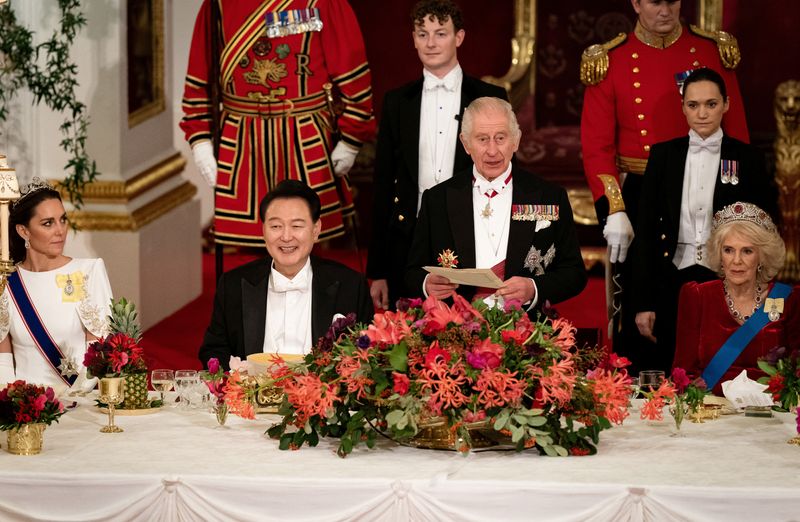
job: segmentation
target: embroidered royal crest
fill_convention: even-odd
[[[457,255],[450,249],[447,249],[441,252],[437,258],[437,261],[441,267],[446,268],[456,268],[458,263]]]
[[[525,259],[524,266],[526,268],[534,275],[543,275],[545,272],[545,268],[551,264],[555,258],[556,252],[555,245],[551,243],[551,245],[544,255],[542,255],[541,251],[533,246],[530,249]]]
[[[514,204],[512,207],[512,220],[519,221],[538,221],[542,220],[551,221],[557,221],[559,218],[559,205],[521,204]]]
[[[79,302],[85,297],[85,278],[83,272],[77,272],[69,274],[56,274],[56,286],[62,290],[62,302]]]

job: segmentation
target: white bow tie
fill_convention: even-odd
[[[689,147],[690,152],[695,153],[705,150],[713,154],[719,153],[720,150],[722,137],[711,137],[705,140],[704,140],[697,136],[691,135],[690,134]]]
[[[423,88],[427,91],[432,91],[438,88],[443,88],[448,91],[452,92],[456,88],[453,81],[448,82],[443,79],[434,78],[426,76],[424,80]]]
[[[309,284],[308,277],[304,274],[297,274],[294,279],[288,279],[282,276],[277,277],[273,274],[271,278],[271,288],[273,292],[284,293],[291,291],[307,292],[309,289]]]

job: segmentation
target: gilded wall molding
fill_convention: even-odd
[[[186,161],[180,153],[178,152],[126,181],[96,181],[85,186],[82,192],[83,202],[108,203],[120,203],[125,204],[169,179],[180,174],[185,169]],[[65,193],[58,180],[51,179],[50,183],[59,188],[64,199]]]
[[[514,8],[515,30],[511,42],[512,50],[511,63],[509,69],[502,77],[484,76],[482,80],[505,88],[514,106],[518,106],[521,101],[535,92],[535,75],[532,70],[535,54],[536,28],[536,18],[537,4],[536,0],[515,0]]]
[[[186,182],[131,213],[99,212],[81,210],[69,212],[69,220],[81,230],[128,231],[134,231],[138,230],[186,202],[192,199],[197,192],[197,187],[190,182]]]
[[[723,12],[723,0],[700,0],[697,7],[697,14],[698,24],[703,30],[714,31],[722,30]]]

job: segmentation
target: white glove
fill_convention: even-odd
[[[359,150],[342,141],[339,141],[330,155],[333,166],[334,172],[337,177],[342,177],[349,173],[354,164],[356,158],[358,154]]]
[[[634,231],[629,219],[625,212],[620,211],[609,215],[605,226],[603,230],[603,235],[608,244],[609,256],[610,263],[624,262],[627,256],[628,249],[634,237]]]
[[[200,173],[211,187],[215,187],[217,178],[217,164],[215,156],[214,158],[213,146],[210,141],[201,141],[192,146],[193,159]]]
[[[0,353],[0,388],[4,388],[6,384],[15,382],[16,380],[12,353]]]

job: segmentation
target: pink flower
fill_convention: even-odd
[[[207,363],[208,371],[211,374],[215,374],[219,371],[220,367],[219,359],[215,358],[210,358]]]
[[[405,395],[408,391],[410,386],[410,382],[409,377],[405,374],[394,372],[392,373],[393,379],[393,392],[401,395]]]
[[[45,406],[48,401],[47,396],[43,394],[36,397],[33,402],[33,409],[37,414],[43,410]]]
[[[122,351],[112,351],[108,356],[112,369],[116,373],[120,373],[129,360],[128,354]]]
[[[475,412],[471,411],[467,411],[464,415],[463,421],[467,423],[480,422],[486,418],[486,411],[482,409]]]
[[[414,317],[402,311],[393,312],[387,311],[387,312],[374,314],[373,323],[369,325],[367,330],[361,332],[361,335],[367,335],[373,344],[397,344],[407,335],[411,333],[411,328],[408,322]]]
[[[608,360],[608,365],[613,368],[624,368],[630,365],[631,361],[625,357],[619,357],[615,352],[610,352]]]
[[[487,337],[474,346],[471,352],[467,352],[466,357],[468,362],[473,368],[480,369],[488,368],[493,369],[501,365],[505,350],[504,346],[491,342],[491,339]]]
[[[690,382],[685,370],[679,367],[675,367],[672,371],[671,378],[674,384],[677,389],[677,393],[683,393],[686,389]]]

